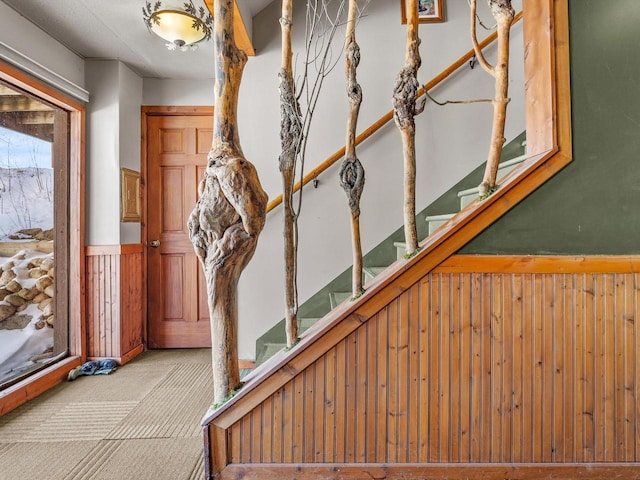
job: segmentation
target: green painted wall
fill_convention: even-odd
[[[640,254],[640,53],[640,0],[569,0],[573,150],[573,162],[533,193],[460,251],[467,254]]]

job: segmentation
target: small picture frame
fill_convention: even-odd
[[[140,185],[141,187],[140,173],[126,168],[121,168],[121,222],[141,222],[141,198]]]
[[[438,23],[444,21],[444,0],[418,0],[418,23]],[[403,24],[407,24],[407,17],[406,0],[400,0],[401,10],[401,19]]]

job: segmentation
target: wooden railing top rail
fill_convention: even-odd
[[[472,48],[424,85],[418,91],[418,97],[424,95],[425,91],[429,91],[437,86],[472,58],[475,54]],[[297,192],[303,186],[310,182],[317,177],[345,155],[345,147],[342,147],[331,155],[323,162],[306,174],[301,181],[297,182],[294,186],[293,193]],[[356,145],[358,145],[368,138],[393,119],[393,109],[386,113],[365,130],[356,137]],[[283,197],[281,193],[271,201],[267,206],[268,213],[282,203]],[[494,31],[479,44],[482,50],[497,38],[497,32]],[[513,22],[514,24],[522,18],[522,10],[515,17]]]

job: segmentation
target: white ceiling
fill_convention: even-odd
[[[213,77],[213,45],[211,41],[201,42],[195,51],[169,51],[165,46],[163,40],[148,31],[142,16],[142,7],[146,4],[146,0],[0,0],[11,7],[78,55],[86,59],[119,59],[143,77],[182,79],[204,79]],[[239,4],[244,2],[252,17],[274,0],[238,0]],[[193,0],[196,8],[205,3],[201,0]],[[168,8],[170,3],[163,0],[162,5]],[[184,2],[179,0],[178,6]]]

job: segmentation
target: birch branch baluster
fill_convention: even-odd
[[[419,85],[417,78],[417,72],[421,65],[421,59],[419,51],[420,40],[418,34],[418,0],[406,0],[407,16],[407,41],[405,63],[397,77],[393,94],[394,120],[400,131],[402,137],[404,166],[404,228],[406,248],[406,256],[413,256],[418,250],[415,198],[416,165],[415,154],[415,116],[419,114],[424,110],[426,100],[423,96],[418,102],[417,94]]]
[[[508,99],[509,49],[509,39],[510,29],[515,16],[515,11],[511,4],[511,0],[488,0],[489,6],[497,25],[497,35],[498,49],[496,66],[489,65],[479,45],[476,33],[477,4],[476,0],[470,0],[470,11],[471,15],[470,32],[474,50],[478,61],[485,71],[495,78],[495,96],[493,102],[494,109],[490,147],[483,179],[479,187],[479,194],[481,198],[491,194],[496,188],[497,174],[503,146],[506,140],[504,136]]]

